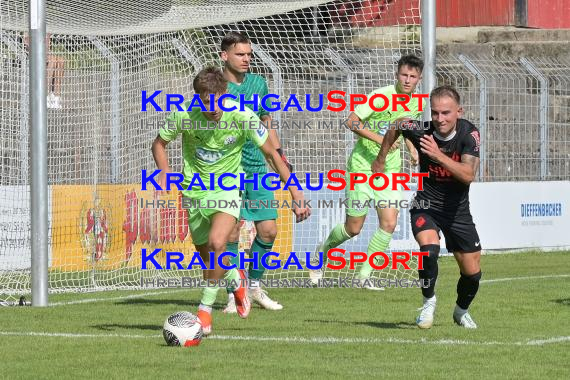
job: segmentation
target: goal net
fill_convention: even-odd
[[[162,248],[157,261],[164,263],[164,251],[175,251],[190,254],[194,251],[184,209],[141,207],[141,200],[157,200],[156,193],[140,191],[141,169],[155,170],[150,146],[166,113],[141,111],[141,90],[192,95],[192,78],[203,66],[222,65],[218,55],[221,38],[229,31],[242,31],[252,40],[254,52],[252,71],[266,77],[270,91],[285,99],[290,94],[325,94],[333,90],[364,94],[394,82],[395,64],[401,55],[412,53],[421,55],[419,0],[341,1],[254,1],[240,0],[218,1],[162,0],[76,1],[47,1],[48,62],[47,71],[49,206],[49,291],[85,291],[141,287],[141,278],[199,277],[200,271],[141,270],[141,250]],[[30,197],[29,162],[28,1],[9,0],[0,2],[0,217],[0,296],[16,297],[30,291],[31,246],[30,241]],[[271,115],[281,126],[279,133],[284,149],[297,172],[315,175],[334,169],[344,169],[355,139],[353,133],[337,125],[349,112],[276,112]],[[295,251],[304,262],[305,252],[312,252],[336,224],[344,221],[345,210],[337,203],[345,194],[325,190],[305,193],[305,197],[312,200],[313,216],[302,224],[295,224],[290,209],[279,210],[278,235],[273,249],[285,260]],[[341,247],[349,251],[364,251],[378,223],[375,211],[371,209],[362,233]],[[411,241],[407,211],[401,213],[391,249],[410,251],[417,248]],[[288,270],[265,272],[268,278],[305,278],[308,274],[293,266]],[[170,162],[174,170],[182,170],[180,140],[168,145]],[[255,234],[253,223],[245,222],[241,232],[240,250],[248,249]],[[374,271],[374,277],[413,278],[416,271]],[[325,271],[325,277],[353,276],[354,270]],[[318,200],[334,201],[334,207],[315,208]],[[408,156],[403,148],[404,169],[410,171]],[[179,200],[177,193],[160,199]],[[277,199],[287,199],[288,194],[277,192]]]

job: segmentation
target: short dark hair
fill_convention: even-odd
[[[424,63],[422,59],[414,55],[405,55],[400,58],[397,64],[397,70],[399,71],[402,66],[408,66],[412,68],[416,68],[419,72],[420,73],[422,73],[424,65]]]
[[[220,69],[212,66],[210,66],[202,70],[198,73],[194,79],[193,83],[193,87],[196,94],[200,95],[207,94],[221,94],[227,92],[227,81],[224,77]]]
[[[237,32],[230,32],[222,39],[221,44],[221,51],[226,51],[231,47],[239,43],[250,43],[250,42],[249,38],[245,35],[241,33]]]
[[[451,86],[445,85],[437,87],[433,90],[432,91],[430,95],[430,99],[437,98],[445,97],[449,97],[455,100],[455,101],[459,106],[460,102],[460,96],[456,89]]]

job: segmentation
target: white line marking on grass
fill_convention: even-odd
[[[332,337],[314,337],[310,338],[298,337],[244,336],[236,336],[214,335],[203,339],[208,340],[238,341],[269,342],[307,344],[384,344],[388,343],[399,344],[420,344],[443,345],[465,345],[486,346],[490,345],[523,346],[542,346],[548,344],[552,344],[570,342],[570,336],[553,337],[541,340],[530,340],[522,342],[474,341],[447,339],[430,340],[425,338],[419,339],[383,338],[354,338]],[[111,338],[134,339],[162,338],[162,335],[141,335],[119,334],[92,334],[70,333],[28,332],[16,332],[0,331],[0,336],[52,337],[75,338]]]
[[[541,345],[555,343],[565,342],[570,341],[570,336],[563,336],[561,337],[555,337],[543,340],[531,340],[527,342],[527,345]]]
[[[562,274],[558,275],[554,275],[532,276],[517,277],[503,278],[485,280],[481,280],[480,283],[486,283],[505,282],[509,281],[526,280],[540,279],[553,278],[563,278],[570,277],[570,274]]]
[[[274,342],[312,344],[384,344],[388,343],[403,344],[422,344],[445,345],[507,345],[516,343],[498,342],[493,341],[489,342],[480,342],[459,340],[443,339],[438,340],[418,339],[416,340],[412,339],[390,338],[383,339],[379,338],[353,338],[331,337],[314,337],[310,338],[298,337],[271,337],[249,336],[234,336],[213,335],[204,339],[219,340],[254,341],[259,342],[265,342],[269,341]]]
[[[109,301],[114,301],[128,299],[133,299],[156,295],[177,293],[183,291],[187,291],[190,289],[177,289],[175,290],[165,291],[149,292],[123,296],[103,298],[91,298],[79,300],[58,302],[50,303],[49,306],[59,306],[79,304],[98,302]]]

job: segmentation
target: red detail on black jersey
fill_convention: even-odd
[[[473,130],[475,131],[470,132],[470,136],[471,135],[475,142],[475,147],[472,149],[476,152],[478,152],[480,147],[480,138],[479,131],[477,130]]]
[[[435,165],[431,164],[428,167],[429,172],[434,174],[438,179],[441,178],[448,178],[452,177],[452,176],[451,172],[439,165]]]
[[[452,160],[457,162],[461,162],[461,157],[459,153],[457,152],[453,152],[453,153],[451,157]]]
[[[418,217],[415,223],[416,225],[416,227],[420,228],[425,225],[426,221],[424,217],[423,216],[419,216],[421,217]]]

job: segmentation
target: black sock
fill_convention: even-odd
[[[463,309],[468,309],[471,303],[477,294],[482,273],[480,270],[479,272],[473,275],[469,276],[462,273],[458,281],[457,286],[457,292],[458,296],[456,301],[457,305]]]
[[[425,298],[432,298],[435,294],[435,287],[438,274],[438,265],[437,261],[439,256],[440,246],[438,245],[433,244],[429,245],[424,245],[420,247],[420,252],[429,252],[429,256],[423,256],[423,270],[418,270],[418,273],[420,280],[423,280],[422,289],[422,293]],[[423,285],[430,285],[424,288]]]

